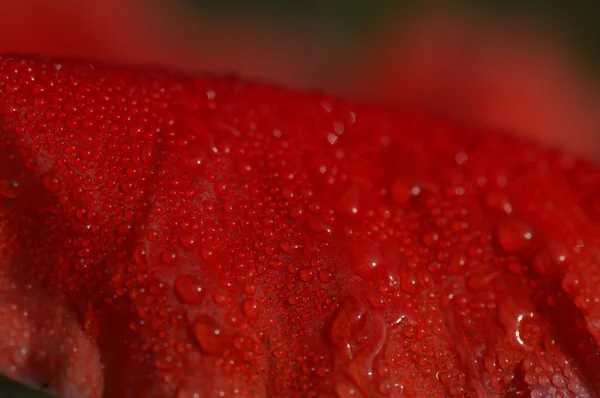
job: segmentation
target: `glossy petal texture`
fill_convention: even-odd
[[[600,170],[594,165],[502,135],[417,113],[371,108],[316,94],[301,94],[225,78],[195,78],[157,71],[125,69],[93,64],[3,57],[0,61],[0,344],[2,373],[61,392],[63,397],[305,397],[415,397],[476,396],[593,397],[600,389],[598,346],[600,342]]]

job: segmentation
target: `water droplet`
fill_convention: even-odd
[[[349,249],[352,254],[353,252],[352,263],[352,268],[355,273],[364,280],[371,281],[384,279],[387,275],[387,271],[384,265],[382,256],[378,249],[375,245],[366,243],[367,244],[362,244],[352,243]]]
[[[163,251],[160,257],[162,263],[166,265],[174,265],[178,258],[177,254],[174,250],[170,249],[166,249],[168,250]]]
[[[572,295],[577,295],[581,289],[583,284],[577,274],[571,272],[566,274],[563,278],[562,283],[562,288],[568,293]]]
[[[132,224],[128,221],[124,221],[117,226],[115,230],[116,233],[121,236],[126,236],[131,232],[132,228]]]
[[[1,180],[0,183],[0,196],[10,199],[14,199],[18,198],[21,194],[21,187],[18,181],[14,180],[13,181]]]
[[[435,231],[429,231],[431,232],[427,232],[423,233],[422,238],[423,243],[427,246],[427,247],[432,248],[438,244],[439,240],[439,234]]]
[[[241,160],[239,161],[238,162],[238,171],[243,175],[249,175],[252,171],[252,164],[249,162],[245,160]]]
[[[182,154],[176,163],[177,168],[184,173],[190,176],[198,177],[203,174],[205,164],[206,154],[202,152],[197,152],[187,151]]]
[[[33,95],[40,95],[46,92],[46,88],[44,85],[40,84],[36,84],[32,87],[31,91]]]
[[[406,184],[406,183],[400,180],[395,180],[390,186],[390,194],[392,198],[396,203],[401,204],[406,204],[413,196],[418,195],[420,191],[419,188],[413,185]]]
[[[147,252],[146,245],[142,244],[138,244],[134,250],[132,256],[137,265],[143,266],[147,266]]]
[[[206,294],[206,290],[198,279],[192,276],[188,275],[180,275],[175,280],[174,287],[175,293],[179,300],[185,303],[190,304],[198,304],[202,302]]]
[[[340,307],[332,325],[330,332],[330,337],[333,344],[343,351],[346,355],[347,358],[351,358],[351,344],[355,333],[359,323],[362,320],[366,310],[364,306],[360,301],[353,298],[346,298]]]
[[[393,384],[391,380],[387,380],[382,380],[379,384],[378,389],[380,394],[385,395],[390,395],[393,389]]]
[[[507,214],[511,214],[513,210],[510,202],[507,196],[501,191],[494,191],[485,196],[485,203],[488,208],[502,212]]]
[[[242,310],[246,316],[252,319],[257,319],[260,314],[260,310],[257,301],[251,298],[247,298],[243,300],[242,305]]]
[[[455,156],[455,160],[457,164],[462,165],[467,162],[468,158],[468,155],[464,152],[458,152]]]
[[[142,146],[141,151],[140,157],[143,163],[145,164],[149,164],[151,163],[154,156],[155,151],[153,146],[147,144]]]
[[[363,396],[355,386],[350,383],[343,381],[336,383],[334,389],[336,394],[338,398],[362,398]]]
[[[494,274],[490,274],[474,273],[467,277],[466,282],[466,286],[470,291],[475,293],[484,291],[490,288],[490,282],[498,275]]]
[[[511,220],[500,223],[497,228],[496,234],[499,245],[506,251],[510,253],[517,253],[525,250],[533,246],[533,240],[534,236],[532,228],[528,224],[515,220]]]
[[[560,374],[554,374],[552,378],[552,384],[557,387],[560,388],[564,388],[566,385],[565,377]]]
[[[418,282],[416,276],[412,273],[407,273],[401,277],[401,282],[400,284],[403,291],[409,294],[416,294],[418,290]]]
[[[331,270],[327,269],[323,269],[318,272],[318,276],[320,281],[324,283],[326,283],[330,282],[333,278],[333,273]]]
[[[332,231],[331,227],[326,224],[324,219],[323,218],[318,216],[319,215],[314,215],[309,218],[308,226],[315,232],[325,232],[331,235]]]
[[[330,337],[333,344],[338,349],[336,353],[337,359],[342,365],[344,375],[353,383],[352,389],[363,395],[368,395],[370,388],[369,384],[372,382],[374,361],[385,345],[387,338],[387,328],[382,318],[376,313],[367,310],[362,301],[355,298],[346,298],[342,303],[335,317],[330,330]]]
[[[195,248],[197,243],[197,239],[195,235],[191,233],[182,233],[179,237],[178,241],[185,250],[191,251]]]
[[[533,386],[537,384],[537,378],[534,372],[527,372],[524,376],[524,380],[528,385],[532,385]]]
[[[56,192],[60,190],[62,188],[62,184],[59,178],[55,175],[51,173],[46,173],[42,178],[42,183],[46,189],[47,189],[52,192]]]
[[[526,272],[526,268],[523,264],[518,261],[513,260],[507,263],[507,269],[511,272],[516,275],[522,275]]]
[[[525,322],[534,317],[534,313],[526,310],[517,305],[512,298],[506,298],[498,303],[498,311],[499,319],[504,327],[508,337],[515,347],[522,349],[523,348],[530,348],[528,337],[524,333],[527,329],[523,327]]]
[[[373,309],[378,310],[382,310],[386,308],[388,304],[383,296],[375,292],[370,292],[367,296],[367,301]]]
[[[330,330],[330,338],[337,351],[336,356],[343,365],[344,373],[354,384],[358,391],[368,395],[368,384],[373,376],[373,361],[383,348],[387,338],[387,328],[381,318],[375,313],[368,311],[362,301],[355,298],[346,298],[342,303],[335,317]]]
[[[355,215],[359,212],[360,200],[360,190],[356,187],[351,187],[342,194],[337,200],[335,204],[335,209],[339,212],[343,214],[351,216]]]
[[[177,394],[177,398],[202,398],[202,396],[200,392],[197,391],[199,390],[187,388],[179,388]]]
[[[304,268],[300,270],[299,275],[300,279],[305,282],[309,282],[313,280],[314,276],[314,271],[308,268]]]
[[[7,93],[15,93],[20,90],[20,86],[19,84],[9,83],[10,84],[6,84],[5,89]]]
[[[568,253],[567,249],[563,244],[553,243],[543,247],[538,251],[533,260],[533,267],[540,275],[557,276],[561,275],[562,271],[566,265],[568,258]]]
[[[225,346],[228,340],[225,336],[222,330],[211,316],[205,314],[198,317],[193,324],[193,332],[198,342],[203,353],[207,355],[212,356],[220,354]]]

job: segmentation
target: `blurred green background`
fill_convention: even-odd
[[[433,0],[313,0],[296,1],[257,0],[180,0],[194,11],[205,15],[209,13],[217,17],[225,15],[238,14],[248,18],[257,18],[292,29],[304,30],[308,28],[318,30],[323,34],[351,43],[355,40],[364,40],[380,26],[425,7],[460,7],[496,15],[527,17],[546,25],[564,39],[600,72],[600,6],[599,2],[584,0],[576,2],[549,0],[449,0],[445,1]]]

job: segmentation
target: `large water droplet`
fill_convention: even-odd
[[[382,256],[378,248],[372,244],[361,244],[353,243],[350,250],[353,254],[352,261],[352,269],[361,278],[368,281],[382,280],[386,277],[387,273]]]
[[[132,255],[133,259],[136,263],[137,264],[141,266],[147,266],[147,258],[148,254],[146,244],[139,243],[135,248]]]
[[[504,327],[510,342],[517,348],[522,349],[529,349],[529,344],[527,338],[524,333],[523,323],[531,319],[534,315],[534,313],[518,306],[512,298],[507,298],[498,302],[498,313],[499,319]]]
[[[175,293],[179,300],[185,303],[190,304],[198,304],[202,302],[206,294],[206,290],[198,279],[192,276],[186,275],[180,275],[175,280],[174,287]]]
[[[187,151],[182,153],[179,159],[177,160],[176,165],[178,169],[189,176],[197,177],[203,174],[205,164],[206,160],[206,153],[199,151]]]
[[[42,178],[42,183],[46,189],[50,191],[51,192],[55,192],[59,191],[62,187],[62,184],[59,178],[55,174],[51,173],[46,173]]]
[[[355,334],[360,327],[366,310],[365,306],[358,300],[351,298],[346,298],[340,307],[332,325],[330,332],[330,336],[332,343],[344,353],[347,359],[352,358],[351,348],[351,344]]]
[[[193,324],[193,333],[197,340],[203,353],[210,356],[217,355],[221,353],[228,340],[223,331],[211,316],[205,314],[198,317]]]
[[[571,295],[576,296],[581,290],[584,284],[576,272],[568,272],[563,278],[561,282],[562,287],[564,291],[565,291]]]
[[[417,186],[413,184],[411,185],[401,180],[396,180],[391,184],[389,189],[391,197],[396,203],[401,204],[405,204],[413,197],[419,194],[420,190]]]
[[[307,282],[307,283],[313,280],[314,276],[314,272],[312,269],[308,268],[302,268],[299,273],[299,277],[303,282]]]
[[[565,266],[568,259],[568,249],[562,244],[554,243],[550,243],[539,250],[533,259],[533,269],[541,275],[556,276],[560,276]]]
[[[344,381],[342,381],[335,384],[334,388],[337,398],[362,398],[363,396],[358,389],[351,383]]]
[[[335,209],[339,212],[346,215],[355,215],[359,212],[360,204],[360,191],[358,187],[355,186],[348,189],[336,200],[335,205]]]
[[[507,214],[511,214],[513,210],[510,201],[506,195],[501,191],[493,191],[486,195],[485,199],[485,203],[488,208],[502,212]]]
[[[496,229],[496,234],[499,245],[506,251],[510,253],[517,253],[530,248],[533,246],[533,237],[534,239],[533,229],[527,224],[523,222],[515,220],[501,222]]]
[[[252,319],[257,319],[260,314],[260,309],[258,304],[256,300],[252,298],[247,298],[243,300],[242,305],[242,310],[244,314],[248,317]]]
[[[161,262],[165,265],[172,265],[176,263],[178,259],[178,255],[177,252],[172,249],[166,249],[161,253],[160,258]]]
[[[190,233],[183,233],[179,235],[178,240],[182,247],[189,251],[191,251],[196,247],[197,243],[197,238],[194,234]]]
[[[375,358],[381,351],[386,343],[387,335],[387,328],[382,318],[378,315],[369,311],[361,301],[355,298],[346,298],[340,307],[332,324],[330,332],[330,337],[333,344],[337,349],[337,361],[342,364],[343,373],[354,385],[347,384],[362,394],[367,395],[373,378],[373,363]]]
[[[467,289],[474,293],[482,292],[491,288],[491,283],[499,274],[487,274],[475,272],[468,276],[465,283]]]
[[[182,387],[178,389],[177,394],[177,398],[201,398],[202,396],[199,389],[195,389]]]

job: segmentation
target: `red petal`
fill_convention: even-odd
[[[600,169],[596,166],[491,132],[484,134],[469,127],[425,115],[367,107],[316,94],[300,94],[231,79],[210,79],[92,64],[3,57],[0,63],[0,226],[1,282],[0,343],[6,359],[1,364],[4,374],[39,383],[41,375],[64,397],[105,395],[110,397],[199,396],[473,396],[478,395],[593,396],[600,386],[598,355],[600,311],[599,232],[591,197],[598,189]],[[71,348],[40,356],[62,342]],[[91,360],[90,372],[72,365]]]

